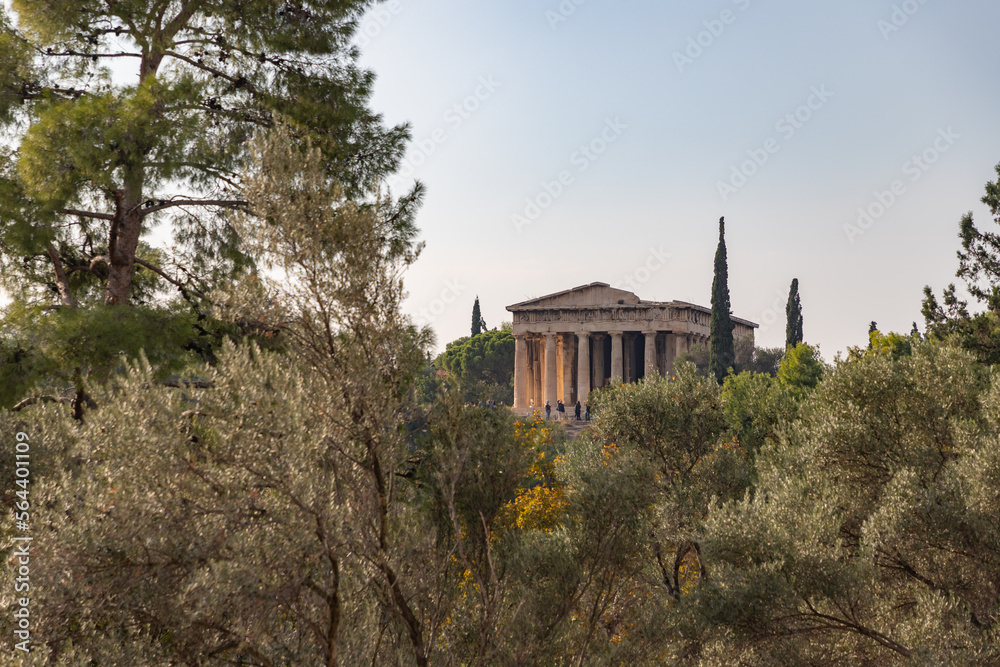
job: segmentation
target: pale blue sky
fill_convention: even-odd
[[[725,214],[733,313],[762,324],[757,343],[772,347],[784,341],[784,301],[792,277],[800,279],[807,342],[820,344],[825,357],[864,342],[869,321],[877,319],[882,329],[908,331],[913,320],[922,326],[920,303],[924,284],[940,288],[954,279],[958,219],[969,209],[987,223],[981,192],[1000,159],[1000,43],[995,39],[1000,3],[968,0],[797,2],[775,0],[510,2],[393,0],[366,16],[362,63],[378,74],[373,105],[391,123],[411,121],[414,139],[403,184],[421,179],[429,191],[418,221],[427,249],[407,278],[407,311],[436,330],[441,345],[469,332],[472,302],[478,293],[489,327],[509,318],[505,305],[593,281],[620,283],[646,299],[679,299],[709,305],[718,218]],[[859,206],[879,212],[878,192],[890,192],[896,180],[895,200],[865,230],[857,225]],[[746,182],[729,180],[754,154],[763,165],[745,164]],[[918,166],[909,160],[926,152],[933,164]],[[735,187],[722,195],[719,182]]]

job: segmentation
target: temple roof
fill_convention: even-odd
[[[583,310],[594,308],[604,308],[621,305],[642,308],[667,307],[693,310],[710,314],[712,309],[699,305],[682,301],[659,302],[642,300],[634,293],[613,287],[604,282],[595,282],[510,305],[505,308],[510,312],[552,309]],[[756,328],[760,325],[750,321],[733,316],[733,322]]]
[[[641,303],[639,297],[634,293],[611,287],[608,283],[594,282],[540,297],[508,306],[506,310],[511,311],[529,308],[535,308],[587,306],[603,306],[620,303],[633,305]]]

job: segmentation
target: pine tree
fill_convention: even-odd
[[[255,318],[224,321],[232,312],[230,295],[215,304],[213,294],[237,292],[256,282],[257,265],[234,230],[239,220],[251,213],[244,188],[253,175],[248,153],[252,137],[285,126],[289,142],[321,151],[325,177],[341,186],[344,196],[379,213],[394,252],[409,250],[417,232],[412,219],[423,190],[418,184],[402,198],[389,200],[382,183],[400,164],[409,132],[406,124],[388,128],[368,104],[375,76],[360,67],[352,38],[369,0],[129,2],[96,0],[21,0],[0,10],[0,126],[5,138],[0,148],[0,286],[12,303],[0,306],[0,405],[19,400],[33,385],[74,386],[82,397],[82,381],[103,381],[122,355],[133,356],[143,349],[152,364],[182,363],[191,352],[212,361],[224,337],[255,337]],[[5,379],[8,356],[22,356],[16,388]],[[155,227],[167,233],[156,248],[147,233]],[[33,341],[14,348],[6,341]]]
[[[477,294],[474,304],[472,314],[472,319],[471,334],[473,337],[479,335],[485,329],[485,323],[481,315],[480,305],[478,296]]]
[[[293,141],[306,137],[323,152],[326,168],[351,198],[374,199],[385,176],[397,169],[409,131],[405,125],[388,128],[368,106],[374,75],[360,68],[352,35],[369,3],[365,0],[318,0],[314,2],[100,2],[96,0],[48,0],[18,3],[16,24],[8,8],[0,16],[0,125],[9,139],[0,150],[0,255],[5,279],[17,272],[22,285],[8,291],[70,307],[96,301],[97,290],[107,304],[140,304],[147,300],[134,283],[154,275],[190,294],[203,293],[249,265],[231,232],[233,219],[248,208],[241,185],[249,137],[282,121],[293,128]],[[175,236],[170,250],[145,248],[141,240],[151,228],[166,223]],[[109,76],[109,62],[127,63],[132,75]],[[388,230],[394,237],[413,238],[405,223]]]
[[[869,340],[868,349],[872,349],[873,345],[871,341],[872,335],[878,331],[878,326],[876,321],[871,321],[868,333]]]
[[[786,307],[786,348],[793,348],[799,343],[803,342],[803,321],[800,298],[798,291],[798,278],[792,280],[789,293],[788,301]]]
[[[715,261],[715,273],[712,291],[712,309],[710,327],[710,369],[720,384],[735,362],[734,325],[731,318],[730,297],[728,287],[728,275],[727,258],[724,234],[724,218],[719,219],[720,236]]]

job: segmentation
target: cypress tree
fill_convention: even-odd
[[[719,242],[715,258],[715,272],[712,291],[712,309],[710,325],[710,370],[720,383],[734,364],[735,360],[735,347],[733,335],[734,325],[731,318],[730,297],[728,287],[728,275],[727,256],[724,235],[724,218],[720,218],[719,224],[720,234]]]
[[[877,321],[871,321],[870,326],[868,331],[869,337],[868,349],[872,349],[873,345],[871,341],[872,334],[878,331]]]
[[[803,341],[803,321],[800,298],[798,291],[798,278],[792,280],[789,293],[788,301],[786,307],[786,348],[792,348]]]
[[[472,313],[472,321],[471,334],[473,337],[479,335],[483,330],[485,324],[481,314],[479,299],[477,294]]]

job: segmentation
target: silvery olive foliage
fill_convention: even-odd
[[[963,351],[931,343],[917,343],[912,356],[896,359],[878,351],[837,365],[803,407],[803,416],[775,443],[766,446],[757,460],[758,484],[743,500],[713,504],[706,524],[705,555],[714,565],[714,578],[700,593],[694,615],[704,623],[703,664],[993,664],[1000,658],[995,621],[1000,607],[1000,524],[996,521],[1000,489],[1000,379]]]
[[[16,427],[38,434],[36,448],[50,464],[34,489],[37,564],[32,568],[39,664],[401,664],[544,665],[681,664],[989,664],[998,658],[996,639],[1000,482],[1000,381],[961,350],[921,342],[910,358],[874,353],[839,363],[752,458],[735,446],[726,416],[727,393],[688,367],[674,381],[658,380],[606,391],[596,398],[600,421],[589,435],[571,443],[553,442],[544,427],[519,425],[504,411],[465,407],[457,393],[442,396],[415,432],[401,420],[407,398],[374,367],[352,366],[347,376],[309,365],[314,357],[227,346],[215,368],[201,370],[198,387],[167,387],[140,360],[118,381],[94,392],[100,408],[80,427],[60,404],[41,404],[23,412]],[[540,511],[521,503],[542,484],[560,489],[542,527],[519,523],[510,510]]]
[[[242,233],[276,269],[227,303],[233,316],[246,317],[248,309],[287,341],[284,355],[228,345],[215,366],[191,369],[178,388],[159,383],[151,366],[141,359],[108,385],[91,388],[97,407],[79,427],[68,422],[61,404],[25,411],[25,428],[62,463],[35,487],[37,565],[37,645],[50,661],[94,659],[98,664],[349,664],[395,653],[402,643],[419,664],[426,664],[423,552],[431,550],[431,534],[414,529],[413,504],[401,501],[400,476],[411,464],[406,428],[408,384],[423,357],[423,336],[400,315],[401,271],[417,254],[409,238],[385,234],[390,224],[376,207],[350,204],[321,173],[318,153],[294,150],[279,135],[255,144],[259,188],[250,192],[262,221],[248,219]],[[130,647],[130,661],[111,657]]]
[[[0,415],[3,443],[25,431],[32,446],[31,593],[33,653],[22,660],[13,653],[12,513],[0,522],[5,567],[0,582],[0,645],[4,658],[30,665],[402,665],[749,665],[994,664],[1000,661],[996,621],[1000,603],[1000,376],[960,348],[915,338],[905,351],[873,346],[825,368],[809,351],[812,372],[730,376],[722,386],[681,363],[674,376],[603,388],[590,398],[596,418],[589,432],[570,442],[544,420],[517,420],[506,410],[466,406],[460,391],[447,385],[429,406],[414,399],[429,338],[401,313],[402,275],[421,250],[397,206],[352,202],[324,174],[321,155],[286,139],[281,128],[247,147],[255,162],[248,192],[253,212],[235,225],[247,250],[268,270],[213,294],[220,316],[251,323],[277,341],[272,349],[226,342],[213,365],[193,365],[167,382],[146,355],[123,360],[108,381],[87,388],[94,405],[80,421],[63,402],[40,402]],[[2,473],[4,509],[13,507],[10,473]],[[2,470],[13,468],[9,446],[0,451]]]

